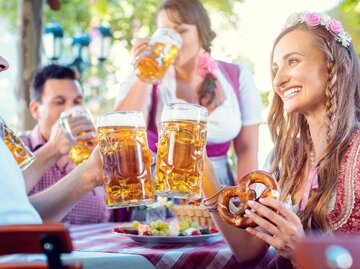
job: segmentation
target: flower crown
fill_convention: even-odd
[[[290,15],[287,19],[285,24],[284,29],[291,27],[299,23],[305,22],[308,27],[312,27],[323,26],[332,34],[335,40],[342,44],[342,46],[347,47],[351,44],[351,37],[343,28],[340,22],[336,20],[331,18],[331,17],[324,13],[317,13],[309,12],[305,11],[305,12],[294,13]]]

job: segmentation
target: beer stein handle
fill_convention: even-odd
[[[62,129],[68,138],[72,141],[76,141],[76,137],[72,134],[71,129],[68,122],[68,118],[66,115],[65,117],[61,117],[60,120],[60,125],[62,128]]]

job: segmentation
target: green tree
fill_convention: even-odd
[[[360,1],[358,0],[344,0],[340,5],[340,13],[341,19],[347,31],[351,34],[354,45],[355,48],[359,56],[360,54],[360,26],[359,28],[360,22]]]
[[[108,0],[61,0],[61,9],[53,12],[47,4],[44,5],[44,25],[51,21],[56,21],[62,25],[66,34],[72,35],[80,29],[85,32],[88,32],[93,23],[91,19],[96,18],[101,21],[105,21],[110,24],[115,39],[126,40],[128,47],[130,47],[130,42],[134,34],[139,33],[144,35],[152,33],[156,26],[155,16],[157,8],[163,0],[148,0],[144,1],[134,0],[124,0],[120,1]],[[232,8],[235,2],[241,2],[244,0],[225,0],[221,1],[213,0],[204,0],[203,2],[208,10],[216,10],[225,14],[224,18],[236,23],[237,17]],[[19,1],[12,1],[0,0],[0,14],[9,18],[13,23],[13,27],[16,28],[16,12]]]

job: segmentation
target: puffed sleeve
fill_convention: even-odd
[[[115,106],[113,107],[117,107],[126,96],[127,96],[130,89],[136,77],[135,74],[131,73],[129,73],[125,80],[123,80],[120,84],[119,92],[117,97],[115,101]],[[148,98],[148,105],[150,111],[151,105],[151,93],[152,89],[153,88],[149,87],[148,92],[150,98]]]
[[[240,70],[239,81],[240,103],[241,118],[243,126],[260,124],[262,120],[261,118],[262,104],[261,97],[260,93],[256,87],[251,70],[249,65],[242,63],[238,65]]]

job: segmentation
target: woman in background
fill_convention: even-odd
[[[184,102],[198,104],[206,107],[209,111],[207,152],[219,178],[223,185],[234,185],[235,181],[227,157],[227,153],[232,141],[238,160],[236,173],[240,176],[258,167],[258,131],[261,120],[261,100],[260,95],[255,86],[251,72],[247,66],[243,64],[236,65],[214,60],[210,57],[211,49],[211,43],[215,36],[211,28],[209,16],[199,0],[165,0],[160,6],[157,13],[157,28],[170,28],[178,32],[182,39],[182,46],[179,54],[173,65],[168,69],[161,82],[155,86],[145,83],[139,78],[132,74],[121,86],[120,94],[117,100],[116,110],[124,110],[133,109],[142,111],[147,119],[147,129],[149,146],[153,152],[156,152],[157,130],[163,108],[167,103]],[[150,39],[143,39],[136,43],[133,49],[135,57],[141,51],[142,47]]]

